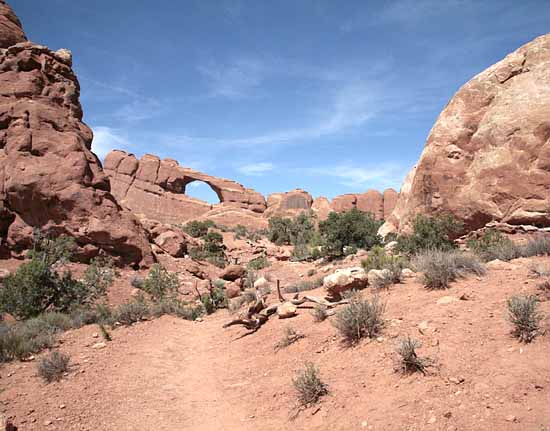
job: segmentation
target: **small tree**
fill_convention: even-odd
[[[154,264],[143,284],[142,290],[149,294],[156,301],[160,300],[168,296],[172,296],[176,294],[179,287],[179,282],[177,274],[168,272],[164,267],[159,264]]]
[[[451,215],[429,217],[422,215],[418,215],[413,221],[413,233],[410,235],[403,235],[397,238],[397,250],[408,255],[412,255],[425,250],[449,250],[457,247],[452,240],[462,229],[462,225]]]
[[[320,233],[323,239],[324,246],[323,248],[327,254],[335,257],[344,255],[344,247],[351,246],[359,248],[369,249],[376,245],[380,245],[382,240],[377,231],[381,225],[380,221],[375,220],[372,214],[363,212],[353,207],[352,210],[342,213],[331,212],[326,220],[320,222],[319,227]]]

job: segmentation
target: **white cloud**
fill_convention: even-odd
[[[336,178],[339,184],[349,187],[355,190],[368,188],[381,189],[390,187],[399,188],[403,178],[403,173],[407,171],[403,167],[393,163],[387,163],[372,167],[360,167],[350,164],[342,164],[334,166],[328,166],[313,168],[300,169],[300,171],[313,176],[326,176]]]
[[[240,58],[229,64],[210,63],[205,65],[201,65],[197,67],[198,71],[207,79],[210,90],[210,95],[216,97],[222,97],[236,99],[250,97],[255,90],[260,86],[263,78],[263,67],[261,62],[255,59]]]
[[[92,144],[92,150],[102,161],[109,152],[115,149],[130,149],[130,144],[126,136],[118,130],[109,127],[97,126],[93,127],[94,137]]]
[[[238,171],[246,175],[253,176],[260,176],[267,172],[272,171],[274,167],[272,163],[264,162],[257,163],[249,164],[238,167]]]

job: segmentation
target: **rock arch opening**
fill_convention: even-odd
[[[222,202],[222,198],[220,193],[213,187],[207,183],[199,180],[193,180],[185,185],[183,189],[183,193],[188,196],[194,198],[199,199],[206,202],[210,204],[218,204]]]

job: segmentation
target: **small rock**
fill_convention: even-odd
[[[414,278],[416,275],[416,273],[410,269],[408,268],[403,268],[401,274],[402,278]]]
[[[92,338],[98,338],[99,336],[99,334],[97,333],[93,333],[92,336]]]
[[[290,302],[287,302],[283,303],[277,307],[277,314],[279,317],[281,319],[293,317],[296,315],[297,311],[297,307],[293,304]]]
[[[436,422],[436,418],[437,417],[433,416],[426,422],[429,424],[434,424]]]
[[[52,424],[52,421],[51,420],[47,420],[43,422],[44,426],[48,426]]]
[[[107,346],[105,342],[100,342],[95,344],[90,348],[95,349],[102,349],[106,347]]]
[[[516,416],[512,415],[509,415],[504,419],[508,422],[517,422],[517,420]]]
[[[440,305],[445,305],[458,301],[458,299],[452,296],[443,296],[437,300],[437,304]]]

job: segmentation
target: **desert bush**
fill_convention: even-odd
[[[495,229],[489,229],[479,238],[467,241],[467,245],[470,250],[479,256],[483,261],[490,261],[496,259],[507,261],[520,256],[520,248],[513,243],[510,239]]]
[[[65,271],[60,275],[55,268],[59,264],[70,257],[70,245],[75,242],[65,237],[54,240],[39,238],[30,254],[31,260],[21,265],[15,273],[9,275],[4,281],[4,285],[0,292],[0,312],[8,312],[18,319],[25,319],[36,316],[46,311],[55,311],[66,312],[74,307],[90,303],[99,297],[103,293],[92,286],[78,280],[74,279],[70,271]]]
[[[295,293],[312,290],[322,286],[323,282],[323,276],[313,280],[306,280],[298,282],[287,287],[283,289],[283,293]]]
[[[350,303],[340,310],[336,315],[334,325],[340,333],[348,342],[353,343],[358,341],[364,337],[374,338],[380,333],[384,325],[385,304],[381,302],[377,295],[370,301],[357,295],[350,298]]]
[[[398,236],[396,250],[399,252],[409,256],[428,250],[450,250],[457,247],[453,241],[453,237],[460,233],[462,226],[455,218],[449,215],[445,216],[428,217],[423,215],[418,215],[413,221],[413,234]]]
[[[47,382],[57,381],[61,379],[64,373],[68,372],[70,359],[68,355],[55,351],[50,354],[40,359],[38,363],[37,370],[39,375]]]
[[[133,324],[141,321],[146,320],[151,316],[151,311],[149,306],[143,298],[137,298],[129,302],[119,305],[116,309],[114,313],[114,319],[118,322],[123,325],[129,326]]]
[[[202,316],[205,312],[204,306],[201,304],[193,304],[173,298],[165,298],[151,305],[151,315],[155,317],[160,317],[164,315],[171,315],[185,320],[189,320],[193,321]]]
[[[282,338],[278,341],[274,347],[275,351],[285,348],[305,337],[305,336],[291,327],[286,327],[283,334]]]
[[[372,214],[363,212],[353,208],[352,210],[341,213],[331,212],[326,220],[319,222],[319,229],[323,242],[323,251],[329,256],[335,257],[344,256],[344,247],[351,247],[369,249],[376,245],[381,244],[382,240],[377,231],[383,222],[375,220]]]
[[[243,292],[243,294],[233,299],[228,301],[228,309],[232,312],[239,310],[244,304],[248,304],[257,301],[256,291],[252,289],[248,289]]]
[[[424,252],[415,256],[412,262],[416,270],[422,272],[425,286],[429,289],[444,289],[448,288],[451,282],[470,273],[477,275],[482,275],[486,272],[484,266],[476,256],[470,253],[466,253],[456,250],[444,251],[440,250],[424,251]]]
[[[529,265],[529,269],[530,273],[536,277],[546,277],[550,276],[550,264],[546,263],[532,263]]]
[[[156,301],[160,300],[168,296],[172,296],[176,294],[179,287],[179,282],[177,274],[168,272],[164,267],[159,264],[154,264],[143,284],[142,290],[147,293]]]
[[[84,274],[82,282],[91,293],[94,298],[98,298],[104,295],[112,284],[116,276],[118,276],[118,272],[111,257],[99,256],[93,259],[92,259]]]
[[[68,262],[72,257],[77,246],[74,238],[63,235],[53,238],[45,236],[37,229],[35,228],[33,238],[33,249],[29,251],[27,256],[32,260],[42,261],[47,266],[52,266],[59,263],[62,264]]]
[[[379,246],[374,246],[369,252],[368,257],[361,262],[363,267],[367,272],[373,269],[379,270],[388,269],[388,275],[379,281],[385,286],[392,284],[400,283],[402,278],[402,271],[405,266],[406,260],[400,256],[387,255],[383,247]]]
[[[213,314],[217,309],[226,308],[228,307],[228,300],[223,289],[214,287],[206,294],[201,295],[200,300],[207,314]]]
[[[270,266],[271,264],[266,256],[260,256],[256,258],[255,258],[248,262],[247,267],[247,269],[255,271],[259,271]]]
[[[205,236],[208,232],[210,227],[215,227],[215,223],[210,220],[200,221],[194,220],[187,223],[183,226],[182,230],[187,233],[191,236],[195,238],[199,238]]]
[[[268,239],[272,242],[278,245],[290,245],[305,244],[309,243],[315,232],[315,225],[313,220],[313,216],[311,213],[303,212],[294,218],[287,218],[275,216],[269,219],[268,235]]]
[[[319,378],[319,370],[311,363],[306,363],[305,369],[298,372],[296,377],[293,381],[293,384],[297,392],[298,401],[305,406],[317,403],[321,397],[328,394],[328,386]]]
[[[512,334],[521,341],[526,343],[530,342],[535,338],[539,331],[542,317],[538,310],[538,299],[534,296],[514,296],[507,301],[508,315],[508,319],[514,326]]]
[[[540,292],[543,295],[544,299],[550,299],[550,280],[545,280],[537,285],[537,288]]]
[[[546,236],[542,236],[529,240],[523,247],[522,252],[522,256],[525,257],[539,256],[546,255],[550,255],[550,237]]]
[[[244,285],[245,289],[250,289],[254,288],[254,284],[258,279],[259,278],[258,273],[254,270],[249,268],[248,270],[247,268],[246,275],[244,281]]]
[[[396,351],[400,358],[398,368],[402,373],[409,373],[420,372],[425,375],[426,369],[431,363],[430,359],[419,357],[416,352],[416,349],[421,347],[421,342],[410,337],[406,337],[399,341],[396,347]]]
[[[93,306],[87,306],[75,308],[71,311],[70,316],[72,323],[72,327],[79,328],[85,325],[92,324],[101,324],[110,325],[114,324],[113,311],[107,304],[98,303]]]
[[[321,322],[327,319],[329,315],[328,316],[328,311],[327,307],[321,304],[315,304],[315,305],[311,313],[313,317],[315,322]]]
[[[145,281],[143,278],[138,275],[135,275],[131,277],[130,282],[131,286],[138,289],[142,289]]]
[[[223,268],[227,263],[225,253],[225,247],[222,235],[217,232],[209,232],[202,237],[203,243],[201,246],[192,248],[189,250],[189,254],[193,259],[200,260],[206,260],[216,266]]]

